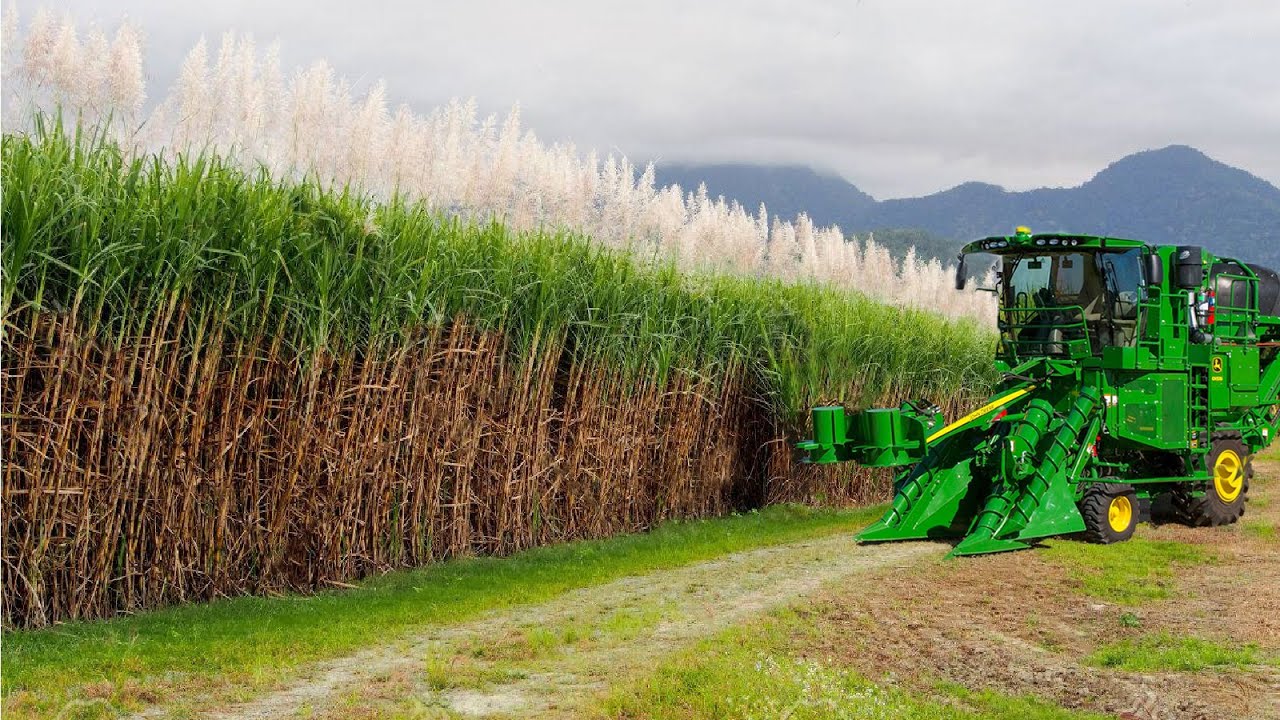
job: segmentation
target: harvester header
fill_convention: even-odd
[[[1178,518],[1195,526],[1233,523],[1244,513],[1254,453],[1270,444],[1280,426],[1280,277],[1272,270],[1190,246],[1157,246],[1130,239],[1060,233],[1036,234],[1020,227],[1013,235],[982,238],[964,246],[957,268],[957,289],[969,283],[969,256],[982,253],[994,262],[999,337],[994,363],[1002,378],[988,402],[951,423],[928,401],[911,401],[899,407],[851,411],[839,405],[813,409],[813,439],[798,445],[810,463],[853,461],[869,467],[897,468],[894,501],[884,517],[859,536],[866,542],[930,538],[956,538],[956,556],[1026,548],[1035,538],[1080,533],[1097,543],[1127,540],[1156,500],[1166,499]]]

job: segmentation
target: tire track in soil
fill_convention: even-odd
[[[643,671],[663,656],[769,609],[782,606],[827,584],[875,570],[912,565],[928,558],[939,559],[950,548],[942,543],[925,542],[859,546],[850,534],[840,535],[748,551],[681,568],[625,578],[602,585],[575,590],[544,603],[491,614],[466,624],[438,628],[312,666],[300,681],[242,704],[208,712],[205,716],[222,720],[252,720],[296,716],[300,711],[345,718],[381,687],[383,701],[390,697],[464,717],[568,715],[609,685],[609,680]],[[428,668],[447,666],[462,657],[475,677],[500,668],[503,680],[472,682],[459,687],[430,687]],[[554,635],[584,628],[580,637],[527,657],[484,657],[516,646],[532,632]],[[612,619],[640,618],[627,632],[607,632]],[[387,678],[399,678],[399,686],[386,688]]]

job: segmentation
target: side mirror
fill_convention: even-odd
[[[1156,252],[1152,252],[1144,257],[1144,276],[1146,285],[1150,287],[1162,285],[1164,279],[1164,269],[1161,257]]]
[[[966,289],[967,283],[967,268],[966,257],[963,253],[958,256],[958,263],[956,268],[955,289],[959,291]]]

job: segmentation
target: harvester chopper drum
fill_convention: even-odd
[[[983,238],[964,246],[957,268],[957,290],[968,284],[968,256],[987,253],[998,263],[997,282],[999,343],[993,363],[1002,377],[988,403],[949,424],[938,409],[922,402],[853,412],[839,405],[813,408],[813,438],[798,445],[810,463],[856,462],[868,467],[895,468],[895,496],[886,515],[858,536],[864,542],[938,538],[956,540],[952,555],[971,555],[1027,548],[1037,538],[1073,534],[1101,544],[1128,540],[1157,499],[1167,499],[1182,522],[1212,527],[1235,522],[1245,511],[1254,454],[1270,444],[1280,426],[1280,275],[1270,269],[1213,254],[1194,246],[1159,246],[1128,239],[1060,233],[1035,234],[1021,227],[1013,235]]]

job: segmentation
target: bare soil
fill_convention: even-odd
[[[1137,536],[1206,545],[1216,559],[1209,564],[1189,566],[1177,573],[1171,597],[1128,607],[1085,596],[1071,574],[1036,551],[973,558],[958,562],[922,564],[909,572],[884,575],[873,592],[844,590],[828,593],[809,610],[818,631],[805,643],[808,652],[836,658],[867,676],[927,692],[941,681],[1017,695],[1034,695],[1068,708],[1089,710],[1140,720],[1280,719],[1280,674],[1275,666],[1188,672],[1129,672],[1090,665],[1083,660],[1100,646],[1128,637],[1161,632],[1192,636],[1233,645],[1255,644],[1270,654],[1280,651],[1280,539],[1249,531],[1244,525],[1215,528],[1143,525]],[[1280,462],[1259,461],[1253,502],[1243,519],[1246,525],[1280,527],[1280,505],[1273,500],[1280,490]]]

